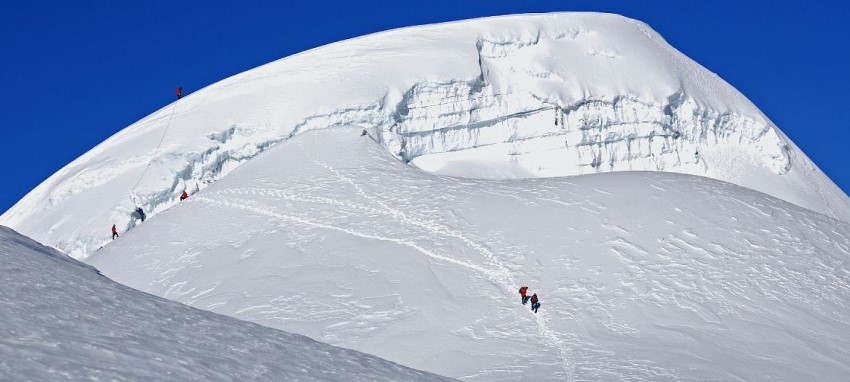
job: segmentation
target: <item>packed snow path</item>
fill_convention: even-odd
[[[308,338],[197,309],[149,295],[116,283],[102,276],[94,269],[20,235],[5,227],[0,227],[0,332],[0,381],[102,380],[126,381],[445,381],[449,379],[414,370],[365,354],[319,343]]]
[[[300,146],[313,162],[333,173],[337,178],[351,185],[356,191],[357,195],[361,198],[378,205],[391,215],[392,219],[404,224],[408,224],[426,231],[435,236],[442,236],[448,240],[457,239],[473,250],[481,254],[487,262],[495,266],[496,270],[483,270],[484,274],[489,274],[493,281],[504,290],[508,299],[516,300],[516,294],[521,283],[517,281],[513,274],[500,258],[485,246],[469,238],[460,231],[444,225],[439,222],[410,216],[404,212],[392,207],[364,190],[362,186],[333,167],[323,163],[316,157],[315,152],[304,147],[303,143],[299,141]],[[565,380],[573,381],[574,364],[567,348],[556,333],[551,333],[546,324],[546,316],[545,312],[535,317],[535,321],[540,335],[547,339],[557,348],[564,365]],[[482,271],[473,265],[466,265],[471,269]]]
[[[836,380],[850,373],[850,263],[850,226],[745,188],[705,178],[659,173],[618,173],[582,178],[494,181],[453,178],[424,173],[395,159],[357,129],[307,131],[234,171],[229,177],[131,231],[90,259],[108,275],[142,290],[235,317],[312,336],[323,341],[371,353],[407,365],[470,381],[527,380],[680,380],[784,378],[798,380]],[[516,289],[523,284],[541,296],[542,307],[537,316],[520,303]]]
[[[236,195],[262,196],[304,203],[316,203],[334,211],[351,210],[353,214],[368,214],[379,217],[383,216],[383,221],[395,221],[402,227],[408,226],[412,229],[423,231],[432,238],[441,238],[448,242],[458,240],[472,250],[479,253],[490,267],[455,259],[451,253],[439,254],[420,245],[415,242],[374,233],[363,232],[330,223],[315,222],[304,216],[291,216],[275,212],[275,205],[257,206],[252,199],[242,199],[226,196],[227,202],[206,197],[199,198],[199,200],[219,206],[242,209],[254,213],[269,216],[285,226],[292,223],[337,231],[362,238],[392,242],[409,247],[433,259],[450,263],[473,270],[486,276],[503,291],[506,299],[516,301],[519,284],[508,268],[486,246],[469,239],[461,232],[445,226],[438,222],[416,217],[390,206],[367,192],[357,183],[334,168],[323,163],[313,155],[311,151],[300,145],[302,155],[310,158],[313,163],[333,174],[339,181],[350,186],[359,198],[342,200],[318,197],[300,197],[273,189],[239,189],[229,192]],[[546,325],[546,310],[533,321],[537,328],[537,332],[546,339],[557,349],[564,363],[564,380],[573,380],[573,364],[566,347],[555,333],[549,330]],[[370,207],[369,204],[376,204],[379,208]],[[358,204],[365,200],[367,204]]]

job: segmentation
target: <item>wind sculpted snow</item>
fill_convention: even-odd
[[[176,205],[183,190],[196,193],[276,144],[312,129],[356,125],[366,128],[391,155],[431,172],[473,178],[532,178],[643,170],[685,173],[711,177],[751,188],[835,218],[850,222],[850,200],[762,113],[730,85],[674,49],[645,24],[619,16],[605,14],[563,13],[501,17],[408,28],[370,35],[317,48],[247,71],[188,95],[124,129],[53,175],[0,217],[0,222],[82,260],[110,240],[108,228],[115,223],[123,230],[136,226],[130,216],[137,203],[152,217]]]
[[[142,293],[109,280],[92,268],[20,235],[9,228],[0,227],[0,329],[0,380],[9,381],[101,380],[126,381],[445,381],[449,379],[414,370],[368,355],[319,343],[303,336],[287,333],[197,309]]]
[[[315,130],[296,136],[232,172],[229,176],[128,233],[90,258],[90,262],[117,280],[144,291],[223,314],[311,336],[325,342],[371,353],[395,362],[468,381],[549,380],[701,381],[706,380],[841,380],[850,374],[850,225],[740,186],[701,177],[655,172],[623,172],[571,178],[482,180],[448,177],[419,171],[396,160],[357,128]],[[543,302],[538,315],[521,305],[517,289],[526,284]]]

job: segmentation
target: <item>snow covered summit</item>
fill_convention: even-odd
[[[307,130],[347,125],[361,126],[396,158],[432,172],[474,178],[527,178],[638,170],[668,171],[706,176],[748,187],[844,221],[850,221],[850,201],[768,118],[731,86],[672,47],[646,25],[614,14],[563,13],[490,18],[393,30],[332,44],[294,55],[223,80],[167,106],[114,135],[49,178],[2,216],[0,222],[81,259],[108,242],[111,223],[123,231],[136,225],[130,214],[138,203],[151,217],[175,205],[183,189],[195,193],[270,147]],[[280,166],[300,166],[297,161]]]

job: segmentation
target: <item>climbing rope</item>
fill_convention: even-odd
[[[179,99],[172,104],[172,109],[168,119],[166,127],[156,148],[150,160],[139,178],[132,188],[130,194],[130,198],[133,203],[135,207],[140,207],[139,204],[134,196],[136,195],[136,190],[141,181],[143,180],[147,172],[160,150],[171,123],[174,114],[178,103],[179,103]]]

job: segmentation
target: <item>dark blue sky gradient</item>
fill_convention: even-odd
[[[431,0],[416,2],[394,1],[216,1],[0,1],[0,179],[0,211],[5,211],[48,176],[119,130],[172,101],[174,88],[180,84],[189,92],[270,61],[331,42],[392,28],[494,15],[562,11],[593,11],[617,13],[647,22],[679,50],[716,73],[745,94],[845,191],[850,190],[850,171],[845,167],[850,124],[847,108],[850,103],[850,60],[848,6],[840,1],[797,2],[720,0],[716,1],[636,1]]]

